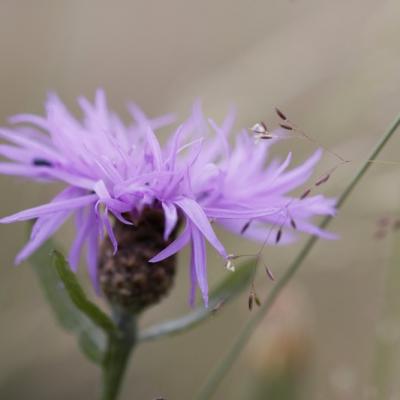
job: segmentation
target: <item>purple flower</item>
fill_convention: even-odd
[[[0,163],[0,173],[24,176],[40,182],[62,181],[67,187],[47,204],[25,210],[0,220],[4,223],[36,219],[29,241],[16,257],[17,264],[27,258],[71,216],[75,216],[77,232],[69,254],[69,260],[73,269],[77,268],[82,250],[85,244],[89,273],[96,288],[99,244],[106,231],[117,253],[118,244],[113,231],[113,218],[127,224],[133,223],[125,216],[130,213],[140,214],[144,207],[156,204],[163,209],[165,217],[165,240],[169,237],[180,218],[185,224],[177,238],[150,261],[157,262],[177,253],[188,243],[191,247],[191,302],[198,286],[206,305],[208,296],[206,261],[206,240],[210,243],[226,262],[232,258],[214,232],[213,222],[237,234],[263,242],[273,227],[280,226],[283,232],[281,242],[287,243],[295,239],[297,230],[328,238],[333,236],[312,224],[311,217],[334,213],[334,200],[317,195],[300,200],[289,196],[289,192],[303,185],[310,177],[321,155],[319,150],[300,166],[290,170],[291,154],[283,161],[273,160],[266,166],[270,146],[275,139],[256,143],[246,130],[234,137],[235,143],[232,147],[228,141],[235,116],[231,112],[220,126],[203,116],[200,105],[196,103],[189,118],[178,127],[163,147],[153,131],[173,122],[173,117],[169,115],[150,120],[136,105],[128,105],[135,122],[127,126],[107,108],[104,92],[98,90],[94,104],[83,98],[78,99],[84,115],[82,122],[74,118],[55,95],[50,95],[46,103],[46,113],[44,117],[26,114],[14,116],[10,120],[14,127],[0,129],[0,136],[13,144],[0,144],[0,154],[10,161]]]

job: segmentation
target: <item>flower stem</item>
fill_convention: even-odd
[[[271,308],[276,298],[298,270],[307,256],[318,240],[318,236],[311,236],[307,241],[297,256],[273,288],[268,297],[253,317],[244,327],[236,338],[232,346],[227,353],[211,372],[208,378],[200,390],[196,398],[198,400],[206,400],[210,399],[229,370],[240,354],[255,329]],[[337,210],[343,205],[353,190],[370,167],[372,163],[376,158],[399,126],[400,124],[400,116],[398,116],[376,145],[368,158],[342,193],[337,202]],[[326,216],[320,223],[320,228],[325,228],[332,220],[333,216]]]
[[[136,342],[136,320],[135,315],[126,313],[120,310],[114,309],[114,319],[118,327],[117,331],[109,334],[107,350],[103,364],[102,387],[102,400],[116,400],[118,396],[131,351],[134,347]]]

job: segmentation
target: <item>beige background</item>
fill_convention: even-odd
[[[112,106],[125,116],[124,103],[129,99],[135,100],[151,115],[178,110],[183,116],[195,98],[202,97],[207,112],[219,119],[233,102],[238,108],[238,126],[248,126],[259,119],[272,120],[274,105],[279,105],[304,129],[320,142],[354,161],[339,171],[323,189],[327,194],[337,196],[386,127],[400,110],[400,2],[385,0],[177,1],[54,1],[2,0],[0,6],[0,120],[6,125],[6,116],[20,112],[41,112],[47,90],[56,90],[71,108],[77,95],[92,96],[96,87],[105,87]],[[399,207],[399,166],[376,165],[341,212],[331,228],[342,236],[340,241],[319,244],[287,293],[287,306],[259,331],[258,336],[222,384],[214,399],[247,399],[259,368],[274,368],[272,360],[285,358],[289,347],[271,346],[277,338],[270,331],[293,311],[297,322],[289,327],[289,338],[304,335],[311,344],[304,353],[309,365],[308,377],[301,385],[308,399],[375,399],[371,376],[375,332],[380,316],[383,277],[390,248],[388,239],[379,241],[372,239],[376,220],[383,215],[396,215]],[[98,371],[79,354],[73,338],[63,333],[55,324],[28,264],[13,269],[13,257],[24,241],[25,227],[21,225],[1,226],[0,313],[0,397],[6,399],[89,399],[97,393]],[[206,324],[185,335],[144,345],[136,351],[126,378],[122,399],[152,399],[161,395],[169,400],[191,399],[210,369],[225,352],[233,337],[249,317],[245,295]],[[57,188],[39,186],[1,176],[1,216],[45,202]],[[143,325],[187,311],[186,258],[183,254],[177,287],[170,298],[143,317]],[[268,250],[266,255],[276,275],[286,268],[297,248]],[[305,141],[289,141],[280,150],[294,149],[297,161],[310,153],[315,146]],[[382,155],[382,159],[400,161],[398,134]],[[211,254],[209,268],[212,281],[225,273]],[[229,246],[247,251],[255,246],[227,236],[225,240]],[[272,285],[260,273],[259,294],[264,299]],[[327,154],[325,168],[336,161]],[[64,232],[70,239],[72,232],[68,226]],[[400,396],[394,387],[395,399]]]

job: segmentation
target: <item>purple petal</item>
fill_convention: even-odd
[[[191,199],[187,198],[182,198],[174,202],[183,210],[183,211],[187,216],[200,231],[210,243],[223,257],[227,258],[227,253],[224,247],[215,234],[205,213],[199,204],[195,201]]]
[[[58,158],[57,152],[49,147],[36,140],[30,138],[26,136],[24,136],[19,132],[14,131],[2,128],[0,130],[0,136],[9,141],[26,148],[30,150],[35,150],[45,158],[56,159]]]
[[[8,121],[12,124],[31,124],[36,126],[46,131],[49,129],[49,126],[46,119],[40,116],[29,114],[18,114],[8,118]]]
[[[36,230],[35,234],[31,238],[18,254],[15,261],[17,265],[26,259],[42,245],[49,237],[53,235],[65,221],[70,215],[70,211],[66,212],[62,212],[49,216],[41,217],[39,221],[40,221],[40,228]]]
[[[0,162],[0,173],[7,175],[13,175],[29,177],[43,177],[46,173],[48,169],[47,167],[32,167],[32,165],[27,165],[15,163],[10,163]]]
[[[263,217],[271,215],[275,215],[281,212],[282,208],[251,209],[236,209],[227,207],[225,208],[216,208],[206,207],[204,210],[207,216],[211,218],[215,218],[234,219],[238,218],[243,219],[247,219]]]
[[[100,289],[98,277],[98,249],[99,245],[98,240],[98,223],[97,219],[93,213],[90,217],[90,227],[87,240],[88,240],[87,256],[88,272],[94,288],[97,294],[100,294]]]
[[[178,152],[179,145],[184,128],[184,126],[180,125],[176,131],[172,138],[171,144],[171,148],[169,156],[168,161],[170,164],[170,169],[173,170],[175,169],[176,160]]]
[[[176,121],[176,117],[174,114],[170,113],[169,114],[165,114],[161,116],[154,118],[149,119],[148,122],[152,130],[156,130],[172,124]]]
[[[96,181],[81,176],[76,174],[63,171],[59,169],[49,168],[45,168],[42,175],[63,181],[73,186],[82,188],[84,189],[93,190],[94,185]]]
[[[162,205],[164,212],[165,219],[164,240],[167,240],[175,227],[177,223],[178,217],[177,211],[175,206],[174,205],[169,203],[163,202]]]
[[[92,203],[97,199],[97,195],[93,194],[71,199],[53,202],[26,210],[20,212],[4,218],[0,219],[0,223],[10,223],[18,221],[22,221],[31,219],[61,211],[67,211],[82,207]]]
[[[137,120],[138,124],[144,129],[146,138],[150,151],[154,165],[157,170],[161,170],[162,166],[162,154],[160,144],[158,140],[151,127],[148,119],[141,109],[134,104],[128,104],[128,108],[133,117]]]
[[[251,223],[244,233],[241,232],[243,227],[249,221],[243,220],[239,220],[228,219],[224,220],[218,220],[218,223],[226,229],[230,231],[247,239],[263,242],[268,238],[267,242],[266,244],[270,245],[271,244],[275,245],[275,239],[277,231],[280,225],[273,227],[272,224],[261,223],[255,220],[255,221]],[[293,229],[285,229],[284,233],[280,240],[279,245],[285,245],[293,243],[298,235],[298,233],[293,231]],[[286,226],[290,225],[288,223]]]
[[[230,148],[225,132],[223,132],[221,128],[219,128],[215,121],[210,118],[209,117],[208,121],[214,130],[216,132],[221,143],[223,148],[225,157],[229,158],[230,152]]]
[[[59,201],[73,198],[80,194],[80,190],[72,187],[68,187],[60,192],[53,198],[51,202],[57,202]],[[46,222],[46,218],[39,218],[34,224],[31,231],[31,238],[35,238],[34,237],[41,228],[42,224]],[[48,217],[49,219],[53,216],[49,215]]]
[[[100,200],[100,202],[106,205],[113,211],[120,213],[131,211],[132,205],[126,203],[116,199],[112,198],[103,180],[99,180],[101,181],[96,182],[93,188],[97,195]]]
[[[192,229],[192,261],[194,265],[194,269],[196,273],[196,280],[202,294],[203,300],[206,308],[208,305],[208,293],[207,270],[207,262],[206,255],[205,240],[203,236],[199,230],[192,224],[191,231]]]
[[[271,185],[269,189],[264,192],[264,195],[270,192],[287,192],[292,190],[300,186],[307,181],[310,177],[313,171],[314,166],[319,160],[321,158],[322,152],[321,150],[317,150],[308,160],[298,167],[284,174]]]
[[[195,305],[196,291],[198,285],[197,282],[196,274],[193,251],[191,251],[190,258],[190,284],[189,301],[189,305],[192,307],[196,306]]]
[[[90,229],[92,224],[95,217],[93,208],[89,208],[86,218],[84,218],[82,223],[77,226],[77,232],[69,253],[69,262],[71,266],[72,270],[76,272],[79,264],[79,260],[80,256],[84,243],[86,240]]]
[[[26,149],[22,149],[14,146],[4,144],[0,144],[0,155],[9,159],[13,161],[21,162],[22,163],[28,164],[32,161],[33,156],[32,152]]]
[[[113,246],[113,252],[114,256],[117,252],[118,250],[118,243],[116,238],[112,227],[108,216],[108,213],[107,208],[103,214],[102,214],[101,218],[104,225],[106,229],[108,235],[110,239]]]
[[[326,239],[334,240],[340,238],[337,234],[324,230],[308,222],[304,221],[296,221],[297,226],[298,230],[305,232],[309,234],[317,236]]]
[[[189,227],[189,224],[187,223],[181,234],[169,245],[155,256],[149,260],[149,262],[154,263],[161,261],[167,258],[176,253],[180,250],[189,242],[191,234],[191,231]]]

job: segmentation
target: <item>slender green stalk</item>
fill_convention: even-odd
[[[207,400],[211,398],[220,383],[232,366],[251,336],[253,332],[260,322],[265,316],[282,290],[296,273],[309,253],[319,239],[315,236],[311,236],[307,241],[304,246],[295,259],[283,275],[277,282],[266,300],[253,317],[244,327],[237,337],[232,346],[226,355],[211,372],[208,378],[200,390],[196,398],[198,400]],[[361,179],[394,133],[400,124],[400,116],[398,116],[377,144],[366,161],[364,163],[339,198],[337,204],[337,210],[341,207]],[[321,222],[319,226],[323,229],[329,224],[333,217],[327,215]]]
[[[134,347],[136,342],[136,320],[134,315],[121,312],[122,311],[114,311],[114,319],[118,327],[117,331],[109,334],[107,350],[103,364],[102,387],[102,400],[116,400],[118,396],[131,351]]]

